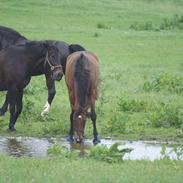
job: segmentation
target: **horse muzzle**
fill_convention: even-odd
[[[63,73],[61,72],[53,72],[52,77],[53,81],[54,80],[60,81],[62,79],[63,75]]]
[[[75,142],[78,143],[83,143],[84,139],[83,136],[79,136],[75,134],[74,137]]]

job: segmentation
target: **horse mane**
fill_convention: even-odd
[[[7,33],[5,34],[10,34],[16,37],[26,39],[26,40],[28,39],[23,36],[18,32],[13,29],[7,27],[1,26],[0,27],[0,32]]]
[[[77,51],[85,51],[85,48],[80,45],[76,44],[70,44],[69,46],[69,50],[70,54],[71,54]]]
[[[90,74],[88,70],[87,70],[85,66],[88,62],[87,61],[86,63],[87,59],[84,55],[82,52],[76,62],[74,72],[74,77],[77,84],[77,90],[75,92],[77,91],[77,93],[76,93],[79,98],[79,103],[80,107],[84,108],[85,106],[86,101],[87,97],[87,95],[89,87],[89,79],[90,75],[88,74]]]

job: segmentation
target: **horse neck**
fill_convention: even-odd
[[[28,51],[27,55],[28,53],[30,60],[29,59],[30,64],[29,62],[30,67],[35,75],[38,74],[40,73],[38,72],[42,72],[39,74],[44,74],[42,73],[43,71],[44,65],[46,53],[46,49],[43,47],[38,47],[31,49],[31,51],[28,50],[27,53]]]

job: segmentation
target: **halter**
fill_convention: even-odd
[[[50,62],[48,58],[48,51],[46,54],[45,60],[49,65],[51,69],[51,71],[54,71],[56,67],[57,68],[62,68],[62,66],[61,65],[53,66]]]

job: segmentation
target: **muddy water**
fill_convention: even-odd
[[[13,156],[20,157],[24,156],[35,157],[46,157],[48,156],[47,152],[48,148],[54,145],[55,144],[66,147],[70,149],[77,149],[81,151],[83,154],[85,150],[90,148],[93,145],[91,140],[85,140],[84,144],[83,145],[77,144],[70,144],[64,139],[46,138],[42,138],[20,137],[0,137],[0,154]],[[162,157],[161,151],[163,146],[167,147],[166,148],[166,154],[172,159],[177,159],[177,155],[176,154],[173,150],[173,146],[169,144],[164,143],[160,143],[153,141],[149,142],[141,141],[135,141],[131,142],[127,141],[122,141],[106,140],[105,139],[101,140],[101,144],[106,145],[109,147],[116,142],[123,144],[118,147],[119,149],[128,148],[133,148],[133,151],[129,153],[124,156],[124,159],[138,160],[143,159],[153,160],[157,159],[161,159]]]

